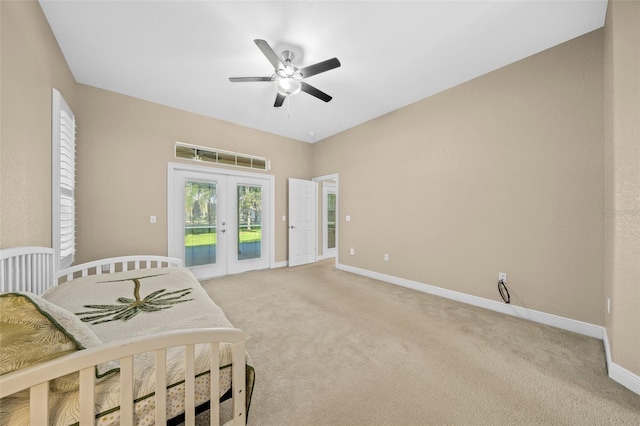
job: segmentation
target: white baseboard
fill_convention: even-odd
[[[405,287],[472,305],[540,323],[548,325],[596,338],[603,339],[603,333],[604,327],[584,322],[513,305],[499,302],[463,293],[405,279],[375,272],[342,264],[338,264],[339,269]]]
[[[605,350],[607,367],[609,377],[632,391],[640,395],[640,376],[637,375],[612,361],[609,340],[605,327],[603,335],[603,341]]]
[[[602,340],[604,341],[606,358],[610,378],[636,393],[640,394],[640,377],[618,365],[612,362],[605,328],[597,325],[509,304],[499,302],[431,285],[342,264],[337,264],[336,268],[345,271],[423,292],[509,315],[529,320]]]
[[[274,269],[283,267],[287,267],[288,265],[288,261],[282,261],[280,262],[275,262],[272,264],[270,269]]]

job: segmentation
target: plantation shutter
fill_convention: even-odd
[[[56,251],[58,261],[56,266],[57,270],[68,267],[73,263],[75,254],[75,136],[76,128],[74,114],[62,96],[57,90],[53,88],[52,97],[52,188],[53,192],[52,197],[52,239],[53,247]]]

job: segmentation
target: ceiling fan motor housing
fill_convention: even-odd
[[[292,51],[288,50],[286,50],[282,52],[282,58],[283,58],[285,62],[291,63],[295,57],[295,55]]]

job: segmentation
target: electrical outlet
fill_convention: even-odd
[[[611,301],[609,297],[607,297],[607,313],[611,314]]]
[[[505,284],[507,281],[507,273],[503,272],[499,272],[498,277],[498,281],[503,281]]]
[[[350,255],[353,255],[351,256],[355,255],[355,250],[354,248],[350,248]]]
[[[150,223],[153,224],[157,223],[157,217],[155,215],[151,215],[150,218]]]
[[[385,253],[384,255],[384,259],[385,261],[389,261],[389,255]]]

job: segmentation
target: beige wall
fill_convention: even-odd
[[[598,30],[347,131],[313,145],[314,175],[340,173],[340,263],[499,301],[497,272],[506,271],[513,304],[600,325],[604,324],[603,286],[604,208],[603,118],[603,30]],[[388,263],[383,261],[384,252],[390,255]],[[349,248],[355,248],[355,256],[349,256]],[[351,215],[351,222],[345,222],[345,215]]]
[[[57,88],[72,108],[76,108],[75,82],[38,3],[28,2],[0,1],[1,36],[0,108],[0,247],[38,245],[51,247],[51,97],[52,87]]]
[[[286,213],[286,181],[288,177],[311,178],[311,145],[87,86],[76,84],[38,3],[34,1],[14,2],[1,1],[2,37],[1,85],[0,206],[0,247],[34,245],[51,246],[51,87],[57,87],[75,112],[78,124],[77,159],[77,263],[107,256],[138,253],[167,254],[166,197],[167,161],[173,161],[173,142],[178,141],[268,157],[273,168],[269,173],[275,176],[275,220],[276,261],[286,261],[287,252],[286,223],[280,219]],[[156,215],[159,221],[153,225],[149,223],[149,215]]]
[[[276,261],[285,261],[287,256],[287,228],[281,217],[287,214],[287,177],[311,178],[311,145],[187,112],[84,85],[78,85],[79,107],[76,112],[78,124],[77,172],[78,262],[111,256],[141,253],[167,254],[167,163],[171,161],[200,165],[203,164],[174,159],[174,145],[176,141],[266,157],[271,160],[271,170],[267,173],[275,176],[275,223]],[[150,215],[157,215],[157,224],[151,224],[149,220]]]
[[[166,253],[166,162],[171,160],[175,140],[271,157],[276,183],[276,261],[286,260],[286,224],[279,220],[286,212],[286,180],[340,172],[340,258],[343,263],[497,300],[496,272],[507,271],[513,304],[607,326],[614,362],[640,375],[639,240],[638,213],[639,113],[638,76],[639,2],[610,2],[606,27],[358,127],[313,146],[75,83],[37,2],[0,2],[1,37],[0,90],[0,247],[51,244],[50,161],[51,87],[59,89],[78,116],[78,261],[137,252]],[[605,314],[605,295],[612,298],[612,314]],[[159,217],[156,225],[147,221],[152,213]],[[355,247],[357,256],[348,256],[348,248]],[[390,254],[390,262],[382,262],[384,252]],[[345,223],[344,214],[350,214],[354,221]]]
[[[605,118],[606,210],[605,221],[606,243],[605,254],[606,276],[606,296],[611,299],[611,313],[606,315],[606,327],[614,362],[640,376],[640,118],[640,1],[609,1],[605,31]]]

